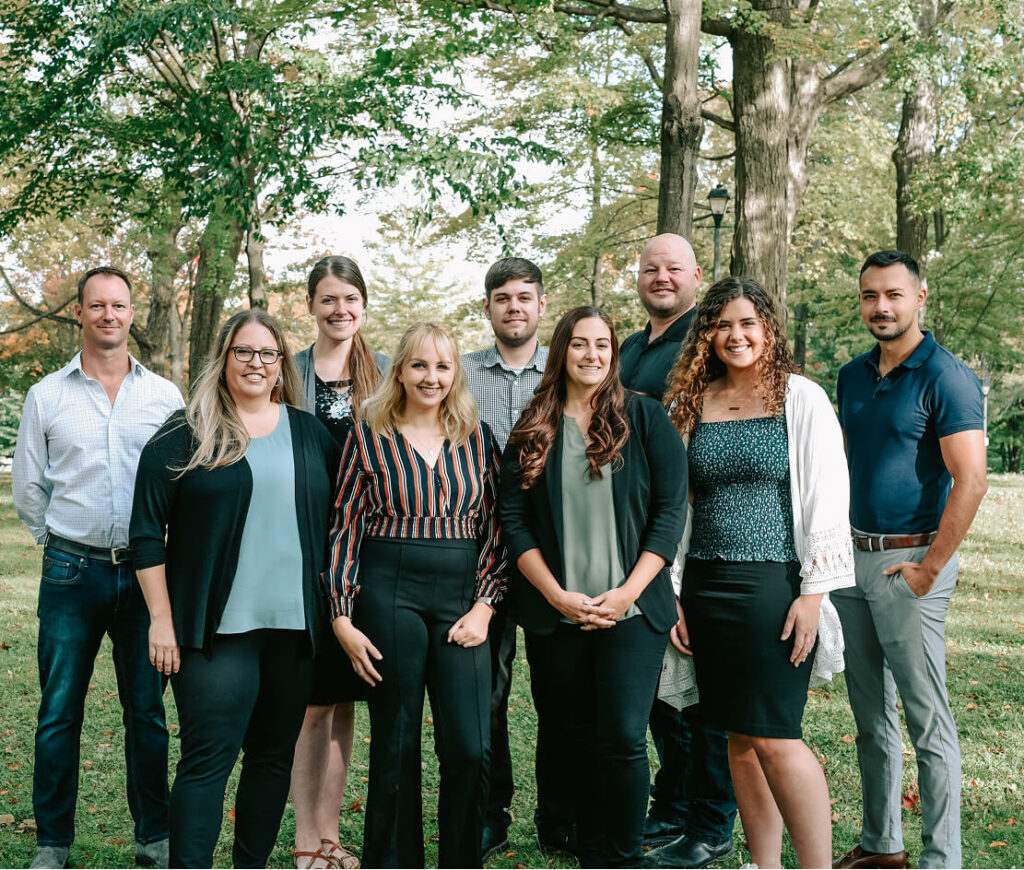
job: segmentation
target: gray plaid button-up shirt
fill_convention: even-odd
[[[462,355],[462,362],[469,387],[476,401],[480,418],[489,424],[500,446],[504,448],[522,411],[529,402],[542,378],[548,355],[547,349],[540,346],[539,341],[533,356],[528,364],[521,370],[512,369],[503,361],[495,345]]]

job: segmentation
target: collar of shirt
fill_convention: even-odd
[[[508,371],[514,371],[515,369],[507,364],[503,359],[498,351],[496,343],[488,348],[482,365],[487,368],[491,368],[498,366]],[[538,371],[543,371],[547,355],[547,349],[541,346],[539,340],[537,340],[534,353],[530,360],[522,369],[532,368]]]
[[[650,337],[652,325],[649,320],[643,331],[645,344],[656,345],[662,342],[675,342],[680,343],[686,338],[695,309],[691,308],[672,322],[668,329],[652,341]]]
[[[912,369],[920,367],[934,352],[937,346],[935,339],[930,331],[924,331],[923,338],[909,356],[891,370],[889,374],[900,369]],[[868,354],[866,362],[876,373],[880,373],[879,366],[881,351],[881,345],[877,344]]]
[[[87,378],[91,377],[85,373],[81,363],[82,351],[79,351],[61,371],[61,375],[65,378],[76,372]],[[130,363],[129,372],[130,375],[137,375],[142,374],[146,370],[144,365],[130,354],[128,354]]]

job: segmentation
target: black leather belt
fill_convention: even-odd
[[[116,565],[131,562],[132,554],[130,548],[103,548],[80,544],[48,532],[44,546],[53,548],[69,554],[109,564]]]
[[[858,550],[873,552],[883,552],[895,549],[928,546],[935,538],[938,532],[924,533],[909,535],[871,535],[854,532],[853,537],[854,543]]]

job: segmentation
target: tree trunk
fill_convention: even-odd
[[[139,344],[143,363],[161,376],[171,378],[173,374],[171,360],[173,355],[174,335],[177,319],[175,277],[185,258],[177,246],[177,237],[182,225],[177,215],[167,220],[154,232],[147,253],[152,269],[150,304],[144,339],[140,339]]]
[[[246,248],[249,282],[249,300],[251,308],[260,308],[267,311],[268,305],[268,295],[264,255],[265,241],[260,235],[259,223],[249,227],[246,233]]]
[[[672,232],[689,239],[692,232],[693,210],[697,178],[696,167],[704,131],[697,81],[701,32],[701,4],[692,0],[664,0],[669,19],[666,25],[666,53],[663,92],[663,109],[660,140],[661,151],[657,233]]]
[[[790,118],[790,86],[788,62],[777,50],[773,40],[766,36],[771,28],[762,28],[757,32],[737,28],[732,35],[735,139],[736,215],[731,258],[731,274],[753,278],[761,283],[775,302],[780,317],[786,318],[786,274],[789,243],[787,204],[789,178],[788,137]],[[771,5],[763,0],[755,0],[754,7],[766,14],[771,21],[783,27],[788,25],[789,10],[787,4]]]
[[[215,344],[225,298],[229,294],[245,231],[237,219],[226,215],[224,210],[216,210],[211,216],[201,239],[189,343],[189,382],[193,383],[207,362]]]
[[[899,134],[893,156],[897,176],[896,199],[897,225],[897,248],[911,255],[919,263],[922,281],[926,281],[929,221],[932,216],[928,207],[923,204],[920,197],[921,173],[925,171],[934,154],[936,121],[936,84],[930,80],[919,80],[904,96]]]

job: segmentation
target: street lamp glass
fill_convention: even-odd
[[[729,194],[726,188],[720,182],[716,187],[709,192],[708,197],[710,208],[713,215],[723,215],[726,211],[729,198]]]

